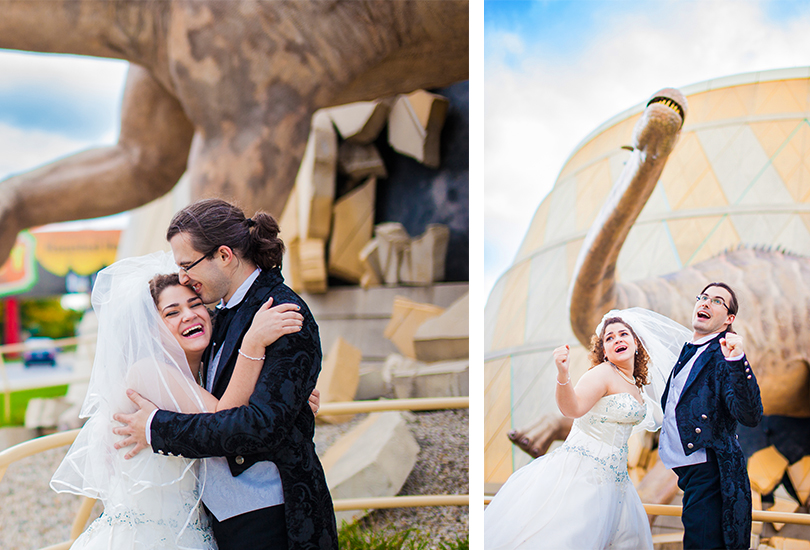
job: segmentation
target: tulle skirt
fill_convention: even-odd
[[[638,495],[627,474],[626,466],[611,465],[611,461],[592,456],[578,446],[564,446],[549,454],[535,460],[512,474],[485,511],[485,550],[518,549],[625,549],[629,550],[652,549],[652,541],[648,518]]]

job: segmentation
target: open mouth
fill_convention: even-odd
[[[201,324],[190,327],[181,333],[183,337],[191,337],[203,333],[203,328]]]
[[[624,345],[620,345],[616,347],[614,351],[618,354],[623,352],[627,350],[628,348],[628,346]]]
[[[711,317],[705,310],[701,310],[697,312],[697,316],[700,320],[701,319],[709,320]]]
[[[684,119],[684,110],[680,105],[670,98],[662,96],[656,96],[648,102],[647,106],[657,103],[661,104],[672,109],[678,113],[682,120]]]

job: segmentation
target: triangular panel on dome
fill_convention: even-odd
[[[775,243],[777,243],[790,252],[807,256],[810,256],[810,231],[800,215],[792,214],[782,230],[775,238]]]
[[[512,427],[511,402],[511,357],[500,359],[486,362],[484,366],[485,379],[484,405],[487,412],[484,421],[485,451],[486,459],[485,478],[487,482],[503,482],[512,472],[512,445],[506,435]]]
[[[783,145],[771,156],[772,165],[777,172],[792,200],[798,202],[807,202],[810,198],[810,126],[806,118],[795,122],[791,132],[783,141]],[[762,137],[757,134],[762,143]]]
[[[604,158],[575,174],[577,195],[576,204],[576,229],[581,230],[586,229],[590,226],[613,185],[610,174],[610,163],[608,158]]]
[[[484,323],[484,349],[486,353],[492,349],[492,344],[497,325],[499,311],[503,300],[503,296],[507,289],[508,280],[506,276],[502,276],[495,284],[487,299],[485,306]]]
[[[726,216],[712,216],[681,219],[670,219],[668,223],[682,265],[690,265],[712,256],[727,247],[736,244],[740,241]],[[722,242],[729,240],[732,235],[737,239],[726,244],[716,244],[718,239]]]
[[[695,133],[688,132],[683,134],[676,148],[670,156],[659,180],[658,186],[665,190],[669,206],[675,210],[680,209],[685,196],[695,189],[695,185],[704,177],[706,172],[711,170],[708,160]]]
[[[651,194],[639,215],[638,222],[644,222],[647,220],[661,218],[667,216],[672,210],[668,197],[663,188],[659,183]]]
[[[757,138],[767,157],[774,159],[786,147],[796,133],[800,131],[802,126],[806,125],[803,119],[790,118],[792,119],[787,119],[760,121],[753,121],[748,124],[754,134]],[[790,155],[786,155],[782,161],[785,169],[790,169]],[[799,152],[794,145],[791,150],[799,157]]]
[[[548,219],[549,208],[552,201],[552,195],[554,191],[552,190],[543,200],[535,212],[525,237],[516,256],[515,262],[521,261],[532,254],[541,247],[545,242],[546,230]]]
[[[551,352],[553,348],[539,352],[516,355],[512,357],[512,426],[517,429],[523,429],[538,421],[544,414],[558,414],[555,397],[556,385],[555,381],[556,369]],[[514,466],[518,467],[530,461],[531,457],[522,451],[514,454]]]
[[[566,162],[558,178],[566,177],[600,156],[606,155],[624,145],[630,144],[635,124],[642,114],[638,113],[607,128],[583,144]]]
[[[632,153],[628,150],[624,149],[620,149],[609,156],[610,168],[610,177],[612,182],[615,182],[623,171],[627,161]]]
[[[741,242],[734,226],[728,216],[722,216],[709,232],[704,240],[689,260],[688,265],[693,265],[700,262],[717,255],[727,249],[735,247]]]
[[[568,280],[566,276],[566,256],[564,247],[560,246],[532,258],[528,294],[528,306],[526,314],[526,323],[524,343],[531,343],[553,339],[561,339],[568,336],[571,332],[567,322],[561,323],[557,312],[566,310],[568,285]]]
[[[580,251],[584,242],[584,237],[567,242],[565,246],[566,256],[567,260],[566,265],[566,279],[570,285],[572,279]]]
[[[522,344],[524,340],[529,277],[530,273],[530,262],[525,261],[510,268],[498,284],[504,284],[504,289],[501,301],[497,306],[497,318],[493,332],[490,350],[496,350],[518,346]]]
[[[750,84],[734,86],[721,90],[715,90],[713,96],[713,102],[708,113],[707,112],[703,121],[725,120],[743,117],[747,116],[754,110],[756,103],[755,99],[757,86]]]
[[[673,272],[683,268],[667,225],[663,221],[647,224],[637,224],[632,228],[620,253],[617,265],[617,280],[626,282],[653,277]]]
[[[777,80],[759,83],[754,114],[778,114],[807,111],[807,80]]]
[[[788,205],[793,203],[792,198],[787,190],[783,181],[777,172],[771,164],[767,164],[762,169],[758,175],[754,178],[736,200],[735,204],[755,206],[768,205]]]
[[[576,210],[577,191],[575,178],[567,178],[558,182],[548,197],[551,201],[549,206],[546,229],[546,235],[545,242],[552,242],[566,237],[577,230],[576,225],[576,218],[573,214]]]
[[[792,215],[788,213],[781,214],[773,213],[736,213],[729,216],[740,238],[741,243],[747,245],[773,245],[780,244],[778,240],[778,235],[784,231]]]
[[[809,231],[810,229],[810,213],[799,213],[798,216],[801,221],[805,227],[807,227]],[[810,252],[807,254],[810,255]]]
[[[727,199],[729,204],[736,204],[747,188],[761,175],[769,160],[752,131],[746,126],[739,126],[735,125],[715,128],[707,128],[696,132],[707,157]]]

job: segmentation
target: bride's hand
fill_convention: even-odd
[[[272,344],[282,336],[300,331],[303,323],[303,316],[299,313],[300,307],[292,303],[284,303],[272,308],[273,300],[272,296],[256,313],[244,340],[249,345],[263,349]]]
[[[570,349],[568,345],[564,345],[557,348],[553,351],[553,355],[558,372],[558,376],[557,377],[558,383],[563,384],[568,383],[564,381],[569,380],[569,361]],[[563,378],[564,382],[560,382],[560,378]]]

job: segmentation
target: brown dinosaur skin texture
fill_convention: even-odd
[[[738,294],[740,310],[732,328],[744,337],[746,354],[757,375],[765,414],[810,418],[810,377],[807,370],[810,350],[810,259],[775,251],[740,247],[665,276],[627,283],[616,281],[614,275],[619,252],[630,229],[654,189],[669,154],[675,145],[682,123],[674,110],[654,103],[648,107],[635,128],[635,150],[585,239],[573,278],[569,307],[572,329],[583,346],[589,347],[591,332],[608,310],[638,306],[657,311],[690,328],[695,295],[710,281],[724,281]],[[509,434],[510,439],[527,452],[545,451],[554,439],[567,437],[570,420],[551,413],[531,426]],[[677,490],[675,474],[664,467],[654,467],[638,487],[644,503],[669,503]],[[654,96],[668,95],[686,110],[685,98],[676,90],[663,90]]]
[[[447,85],[468,78],[468,1],[325,0],[317,2],[237,0],[53,0],[46,2],[0,0],[0,48],[125,59],[131,63],[123,97],[120,139],[114,146],[89,150],[0,182],[0,265],[6,260],[20,230],[42,224],[108,215],[140,206],[169,192],[185,170],[191,175],[192,199],[216,196],[238,203],[249,215],[260,209],[279,216],[294,182],[307,139],[312,115],[316,109]]]

